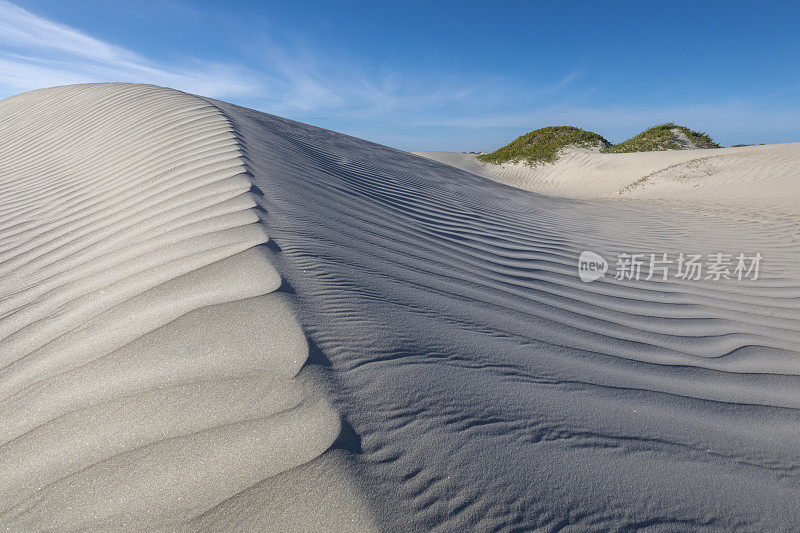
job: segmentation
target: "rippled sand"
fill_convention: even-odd
[[[104,84],[45,89],[0,101],[0,204],[0,484],[0,524],[9,529],[137,529],[488,530],[653,528],[657,529],[797,529],[800,384],[800,252],[789,184],[769,216],[705,198],[636,198],[636,186],[625,199],[599,195],[578,199],[525,191],[428,159],[249,109],[151,86]],[[587,249],[610,259],[618,253],[741,252],[764,255],[759,279],[739,281],[578,279],[577,259]],[[758,181],[793,184],[793,156],[755,146],[743,186],[755,191]],[[651,179],[653,192],[668,178]],[[717,187],[737,185],[718,176]]]

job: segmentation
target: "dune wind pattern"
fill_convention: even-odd
[[[51,88],[0,100],[0,421],[0,524],[9,529],[85,529],[112,528],[438,531],[619,530],[790,530],[800,527],[800,298],[800,227],[784,218],[779,228],[727,214],[638,201],[567,199],[523,191],[435,161],[235,105],[150,86],[106,84]],[[616,279],[612,274],[588,284],[578,279],[577,257],[588,249],[610,260],[621,253],[759,253],[765,259],[756,280]]]
[[[797,201],[800,196],[800,182],[797,178],[800,165],[800,142],[771,145],[611,154],[575,147],[563,150],[555,162],[533,166],[523,162],[498,165],[482,163],[474,154],[447,152],[417,152],[417,154],[525,190],[574,198],[588,199],[616,197],[657,200],[697,200],[706,204],[725,203],[726,207],[756,204],[759,209],[790,216],[797,222]]]
[[[308,357],[308,346],[287,294],[276,292],[282,283],[267,254],[268,236],[256,210],[251,180],[230,123],[214,106],[198,98],[167,89],[130,85],[92,85],[41,90],[0,101],[0,195],[2,234],[0,257],[0,353],[3,359],[0,374],[0,523],[10,530],[138,528],[180,523],[206,512],[262,481],[310,461],[327,449],[339,433],[339,418],[323,394],[320,378],[300,370]]]

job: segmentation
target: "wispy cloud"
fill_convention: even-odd
[[[22,91],[53,85],[85,82],[114,81],[144,82],[167,86],[211,96],[227,96],[256,92],[260,86],[257,76],[236,64],[214,63],[192,60],[182,66],[163,65],[129,50],[97,39],[75,29],[38,16],[4,0],[0,0],[0,86],[9,91]]]
[[[122,81],[157,84],[207,96],[231,100],[247,106],[406,147],[424,148],[412,140],[429,135],[430,148],[441,147],[435,135],[449,135],[454,141],[446,147],[487,148],[509,136],[551,123],[573,124],[602,132],[610,137],[621,137],[660,120],[687,120],[701,117],[704,128],[722,124],[730,128],[743,121],[754,124],[765,117],[754,111],[732,105],[661,108],[624,106],[600,108],[595,105],[597,90],[586,67],[565,65],[559,77],[519,80],[509,75],[448,71],[445,64],[439,69],[399,68],[388,60],[372,65],[367,58],[349,56],[341,50],[319,49],[296,34],[262,21],[259,31],[248,35],[248,42],[230,62],[211,62],[186,56],[180,63],[163,61],[94,37],[82,31],[36,15],[5,0],[0,0],[0,97],[47,86],[87,82]],[[770,117],[772,126],[786,122],[782,117]]]
[[[307,44],[294,36],[275,30],[268,35],[259,35],[256,46],[261,56],[253,61],[262,76],[265,89],[258,99],[259,106],[272,112],[331,117],[346,116],[350,119],[380,118],[402,112],[430,110],[459,105],[479,96],[483,89],[500,85],[496,80],[468,79],[443,73],[397,72],[385,64],[372,66],[357,58],[338,52],[309,48]]]
[[[523,87],[502,76],[453,74],[445,71],[396,71],[386,63],[376,66],[340,52],[308,47],[308,43],[278,27],[251,34],[249,46],[235,61],[223,63],[187,58],[179,64],[168,64],[94,37],[76,29],[34,14],[5,0],[0,0],[0,92],[6,95],[47,86],[86,82],[119,81],[153,83],[207,96],[230,99],[249,106],[302,119],[395,120],[406,122],[424,117],[452,116],[460,110],[490,109],[505,104],[517,94],[525,94],[528,99],[543,100],[561,91],[584,73],[580,69],[537,87]]]
[[[48,86],[88,82],[121,81],[156,84],[217,98],[405,148],[422,149],[487,149],[532,129],[550,124],[569,124],[600,132],[613,140],[625,138],[657,122],[678,121],[710,132],[724,142],[754,142],[796,139],[800,112],[796,104],[797,86],[773,88],[738,101],[709,97],[705,102],[682,94],[680,87],[663,96],[643,89],[625,92],[598,74],[599,66],[561,64],[541,71],[526,67],[499,74],[487,66],[458,64],[449,70],[447,59],[418,68],[413,57],[387,58],[360,52],[348,56],[345,48],[333,49],[323,46],[320,40],[281,22],[259,19],[242,39],[239,50],[222,61],[208,61],[188,54],[179,59],[180,49],[170,49],[168,53],[149,56],[38,15],[5,0],[0,0],[0,97]],[[212,19],[220,50],[231,50],[241,32],[226,32],[222,22]],[[192,22],[202,26],[214,9],[197,10],[180,1],[181,10],[193,12]],[[233,23],[240,25],[243,14],[237,12]],[[320,28],[331,24],[321,18],[316,23]]]

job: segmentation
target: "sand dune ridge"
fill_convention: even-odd
[[[18,95],[0,103],[0,259],[0,523],[10,529],[134,528],[184,524],[258,483],[314,459],[328,448],[339,433],[339,418],[324,395],[320,375],[301,371],[309,351],[288,294],[276,292],[282,283],[263,244],[268,241],[252,192],[252,180],[231,123],[215,106],[199,98],[168,89],[128,84],[98,84],[52,88]]]

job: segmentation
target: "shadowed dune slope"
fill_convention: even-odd
[[[275,266],[297,293],[302,325],[329,364],[337,384],[335,403],[353,430],[348,451],[357,458],[361,483],[371,489],[374,510],[393,528],[447,530],[524,530],[568,526],[604,529],[618,527],[785,529],[798,526],[800,447],[798,387],[800,383],[800,284],[796,226],[775,228],[697,210],[626,202],[568,200],[524,192],[445,165],[372,143],[219,102],[240,136],[256,185],[276,193],[260,199],[269,233],[281,250]],[[759,279],[731,282],[707,280],[619,281],[610,276],[590,284],[579,281],[575,264],[583,249],[611,257],[616,253],[760,253],[765,257]]]
[[[0,101],[0,307],[0,524],[9,530],[80,530],[177,526],[237,500],[242,491],[256,492],[266,481],[322,455],[339,434],[339,418],[323,394],[325,380],[312,370],[300,372],[308,356],[307,340],[295,317],[290,296],[277,291],[282,282],[263,245],[268,239],[251,192],[251,179],[230,122],[216,107],[199,98],[168,89],[125,84],[97,84],[34,91]],[[250,519],[286,507],[282,502],[254,500],[241,514]],[[294,492],[301,499],[302,484]]]
[[[521,191],[446,165],[372,143],[233,105],[143,85],[89,85],[35,91],[0,101],[0,162],[0,484],[0,524],[10,529],[164,528],[193,530],[336,529],[521,531],[535,529],[797,529],[800,500],[800,299],[798,228],[791,219],[754,220],[729,213],[638,201],[574,200]],[[619,253],[762,253],[759,279],[739,281],[578,279],[577,258],[586,249],[610,259]]]

